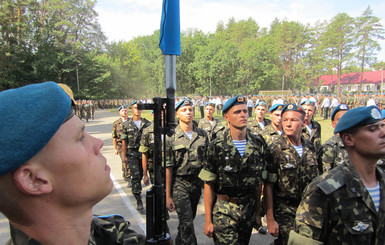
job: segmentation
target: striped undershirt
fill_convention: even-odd
[[[375,187],[366,187],[366,188],[371,196],[376,208],[377,212],[379,212],[380,204],[380,188],[379,181]]]
[[[190,132],[185,132],[186,136],[191,140],[192,139],[193,131],[188,131]]]
[[[233,142],[241,156],[243,157],[247,141],[248,140],[236,141],[238,140],[233,140]]]
[[[298,146],[293,145],[293,146],[297,152],[300,156],[301,157],[302,157],[303,149],[302,145]]]

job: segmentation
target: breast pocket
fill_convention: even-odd
[[[344,225],[348,232],[348,233],[345,238],[347,239],[346,241],[350,244],[373,244],[374,242],[374,238],[373,240],[374,234],[374,228],[372,223],[371,220],[370,220],[362,219],[364,220],[344,221]]]
[[[219,174],[219,182],[220,186],[225,187],[233,187],[238,185],[238,180],[239,168],[238,164],[234,163],[230,158],[226,156],[224,159],[219,159],[222,164],[221,165],[218,170]]]
[[[295,194],[297,188],[298,180],[298,167],[295,161],[294,157],[291,156],[287,154],[284,154],[280,159],[279,169],[279,173],[280,177],[278,179],[281,190],[285,190],[285,192],[288,192],[292,194]]]

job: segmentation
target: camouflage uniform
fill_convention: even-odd
[[[305,126],[303,127],[302,132],[303,137],[312,143],[313,143],[313,145],[317,154],[319,154],[318,153],[322,146],[321,141],[321,125],[317,122],[313,120],[311,120],[312,129],[311,130],[311,135],[309,132],[308,128]]]
[[[131,177],[130,170],[127,164],[124,163],[124,158],[122,148],[122,141],[121,137],[123,130],[123,122],[121,118],[119,118],[119,119],[114,122],[113,121],[112,132],[112,138],[117,140],[117,147],[118,153],[121,159],[122,163],[123,178],[126,180],[127,180]]]
[[[265,142],[268,147],[280,137],[280,135],[274,128],[272,124],[270,124],[261,131],[260,135]]]
[[[360,244],[371,244],[376,245],[385,244],[385,175],[382,169],[377,167],[376,172],[377,178],[380,184],[380,211],[377,212],[371,197],[350,161],[345,161],[345,163],[331,170],[326,174],[321,176],[308,186],[304,192],[304,196],[297,210],[295,226],[295,231],[300,234],[302,239],[310,238],[314,240],[323,242],[323,244],[337,244],[341,245]],[[305,244],[299,240],[297,244]]]
[[[262,181],[262,172],[265,168],[266,162],[264,154],[265,150],[265,145],[260,137],[255,137],[248,128],[247,133],[247,142],[243,158],[239,153],[232,140],[228,127],[222,135],[210,143],[207,153],[207,161],[199,176],[203,181],[212,181],[214,184],[214,191],[218,197],[213,209],[214,238],[215,244],[248,244],[255,219],[256,213],[257,189],[260,185]]]
[[[140,194],[142,190],[141,181],[143,177],[142,158],[142,154],[138,152],[140,145],[140,141],[143,130],[152,123],[143,117],[141,120],[140,128],[138,129],[133,120],[126,121],[123,125],[123,132],[121,138],[123,140],[127,140],[127,157],[128,163],[132,177],[132,194]]]
[[[301,199],[303,191],[308,184],[318,175],[317,157],[313,145],[302,137],[301,141],[303,149],[302,158],[288,140],[287,136],[283,134],[280,138],[272,143],[269,148],[273,159],[272,163],[267,165],[268,176],[267,177],[267,182],[274,183],[273,190],[273,207],[274,217],[279,226],[279,237],[275,240],[275,244],[286,244],[288,239],[289,233],[294,227],[295,213]]]
[[[260,134],[263,129],[262,128],[256,119],[254,118],[250,127],[249,127],[253,134],[256,135]],[[271,124],[271,120],[269,119],[264,118],[263,120],[265,128],[269,125]]]
[[[335,167],[341,164],[347,159],[349,159],[349,157],[344,145],[341,139],[338,135],[334,135],[324,143],[320,151],[319,158],[320,163],[318,164],[322,166],[323,172],[326,172]]]
[[[166,167],[173,167],[172,195],[179,221],[178,232],[175,242],[177,244],[197,244],[194,228],[193,221],[196,215],[197,207],[201,195],[202,181],[197,177],[206,159],[206,153],[208,142],[208,138],[207,134],[203,129],[193,126],[193,133],[191,141],[178,124],[175,130],[175,134],[167,138],[167,142]]]
[[[130,224],[127,220],[126,222],[123,217],[118,215],[114,215],[110,216],[94,217],[91,224],[91,231],[90,238],[87,245],[100,245],[137,244],[145,244],[145,237],[142,235],[137,233],[129,228]],[[5,245],[40,245],[41,243],[27,236],[27,235],[10,225],[10,232],[11,236],[10,240]]]
[[[144,130],[141,137],[139,150],[137,150],[141,153],[147,153],[147,169],[149,173],[151,182],[154,183],[154,175],[153,166],[154,158],[153,160],[154,152],[154,140],[155,142],[154,133],[154,124],[152,123],[151,125],[144,129]]]
[[[219,133],[223,132],[224,128],[225,128],[218,119],[213,118],[214,121],[212,125],[209,120],[205,117],[201,119],[200,118],[198,125],[198,127],[206,131],[209,139],[209,141],[211,141],[215,139]]]

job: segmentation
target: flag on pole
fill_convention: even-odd
[[[181,55],[180,38],[180,19],[179,0],[163,0],[162,18],[161,19],[160,33],[159,46],[162,51],[164,55]]]

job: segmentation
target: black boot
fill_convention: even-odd
[[[145,214],[145,212],[142,200],[141,198],[141,194],[134,194],[134,196],[137,201],[137,210],[140,212],[138,213]]]

